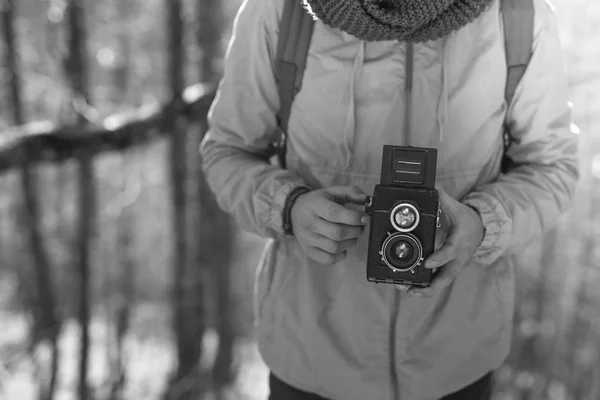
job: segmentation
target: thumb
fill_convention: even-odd
[[[333,201],[339,204],[343,204],[350,203],[360,205],[364,205],[366,199],[366,195],[360,187],[354,186],[339,186],[331,188],[326,191],[327,193]]]
[[[441,187],[436,185],[437,190],[439,195],[439,201],[443,212],[447,214],[451,214],[456,208],[458,202],[453,198]]]

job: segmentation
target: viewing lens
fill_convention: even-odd
[[[395,229],[401,232],[409,232],[416,228],[419,223],[420,218],[418,211],[415,206],[407,203],[403,203],[394,207],[391,212],[390,218],[391,222]]]
[[[407,228],[413,225],[416,219],[416,214],[409,207],[403,207],[395,213],[395,220],[397,224],[403,228]]]

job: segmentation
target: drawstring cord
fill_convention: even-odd
[[[441,91],[437,109],[437,121],[439,129],[439,138],[440,142],[444,142],[445,127],[448,111],[448,101],[449,103],[448,94],[448,54],[450,53],[451,49],[453,35],[449,34],[443,41],[442,56],[442,89]]]
[[[348,106],[344,130],[344,149],[346,154],[345,167],[347,169],[351,166],[356,124],[356,109],[355,94],[359,79],[360,79],[365,57],[365,41],[360,41],[357,51],[355,55],[351,75],[351,80]]]

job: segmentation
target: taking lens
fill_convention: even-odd
[[[382,259],[388,267],[397,272],[406,272],[415,268],[421,260],[423,253],[423,249],[421,243],[414,235],[405,233],[394,233],[387,238],[383,243],[381,253]]]
[[[396,260],[401,261],[401,262],[411,258],[414,253],[414,249],[409,242],[405,241],[399,241],[393,245],[391,252],[392,257]]]

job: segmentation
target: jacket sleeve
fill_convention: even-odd
[[[491,264],[506,251],[525,245],[538,238],[556,225],[561,214],[570,208],[579,175],[577,137],[570,129],[571,116],[568,101],[567,77],[564,69],[557,21],[553,11],[544,0],[536,0],[533,54],[527,69],[507,110],[507,123],[516,140],[507,153],[518,166],[506,174],[501,174],[496,181],[476,188],[463,199],[463,203],[475,208],[480,214],[485,228],[484,239],[473,257],[486,264]]]
[[[270,238],[277,238],[283,235],[282,212],[286,198],[294,188],[307,185],[296,174],[272,165],[268,161],[267,148],[274,138],[279,99],[274,73],[274,61],[281,4],[280,0],[245,0],[239,10],[234,23],[233,33],[226,53],[224,74],[208,116],[209,128],[200,148],[206,179],[221,208],[233,216],[242,229]]]

